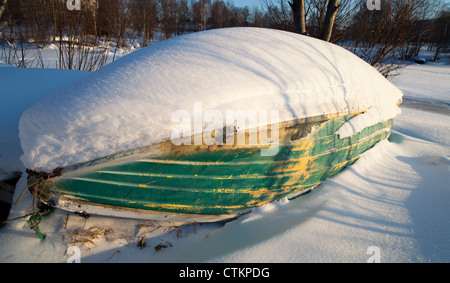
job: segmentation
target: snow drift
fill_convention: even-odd
[[[361,109],[370,109],[366,118],[357,118],[339,131],[342,136],[350,135],[367,126],[395,117],[400,111],[397,105],[403,94],[374,69],[358,57],[342,48],[320,40],[283,31],[255,28],[229,28],[190,34],[158,43],[130,54],[46,98],[24,112],[19,124],[21,144],[24,152],[21,160],[28,169],[49,172],[56,168],[75,164],[168,140],[175,125],[171,121],[172,113],[181,109],[192,111],[195,102],[201,102],[204,110],[218,110],[224,113],[228,110],[278,110],[281,122],[304,117]]]

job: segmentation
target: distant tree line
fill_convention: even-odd
[[[45,44],[57,38],[60,33],[71,28],[75,24],[85,35],[96,36],[105,36],[109,39],[114,38],[120,44],[125,36],[129,36],[136,33],[143,41],[144,45],[149,44],[153,38],[155,30],[159,28],[167,39],[184,33],[214,28],[241,26],[261,25],[264,23],[258,19],[264,15],[262,11],[256,10],[251,13],[248,7],[237,7],[231,2],[226,2],[222,0],[81,0],[81,10],[68,11],[67,6],[67,0],[8,0],[6,10],[2,18],[8,25],[12,29],[19,26],[26,28],[36,44]]]
[[[435,0],[379,0],[379,10],[367,5],[377,2],[364,0],[260,0],[267,11],[269,26],[308,35],[338,44],[350,50],[378,69],[383,75],[388,76],[395,74],[395,70],[403,66],[402,61],[412,60],[426,44],[428,49],[434,50],[433,61],[438,60],[442,54],[449,51],[450,36],[448,30],[450,19],[449,7],[445,5],[445,1]]]
[[[433,60],[438,60],[441,54],[448,51],[449,35],[448,31],[449,11],[442,0],[381,0],[381,9],[369,9],[367,0],[255,0],[256,7],[236,7],[231,1],[217,0],[81,0],[81,10],[67,10],[67,0],[0,0],[0,30],[1,42],[10,44],[19,42],[23,45],[30,44],[41,47],[51,43],[56,44],[60,49],[59,67],[91,70],[101,66],[104,62],[104,56],[98,53],[93,57],[91,50],[102,39],[116,42],[116,48],[124,47],[131,39],[144,46],[151,44],[157,32],[160,40],[187,33],[209,29],[241,26],[249,26],[281,29],[308,35],[338,44],[352,51],[377,68],[387,77],[393,71],[393,64],[385,64],[395,60],[411,60],[425,44],[436,52]]]
[[[81,0],[81,9],[68,9],[67,0],[0,0],[0,57],[7,61],[21,67],[36,66],[44,66],[39,49],[52,43],[56,45],[59,57],[57,67],[66,69],[95,70],[104,65],[109,55],[109,46],[105,47],[105,52],[98,52],[99,45],[105,41],[115,43],[114,57],[117,50],[132,42],[136,42],[141,46],[145,46],[157,41],[186,33],[215,28],[242,26],[264,26],[264,13],[256,8],[250,12],[249,7],[236,7],[232,2],[219,0]],[[32,46],[38,47],[36,60],[30,64],[24,59]],[[159,38],[154,38],[156,32]]]

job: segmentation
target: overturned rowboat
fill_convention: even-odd
[[[210,31],[181,37],[154,45],[118,61],[43,101],[27,111],[21,119],[21,136],[24,153],[22,159],[29,170],[28,184],[32,193],[44,203],[62,209],[75,212],[178,222],[209,222],[232,218],[264,204],[305,193],[352,164],[366,151],[382,140],[388,138],[401,100],[401,93],[369,66],[343,49],[317,40],[289,33],[264,29],[239,28]],[[201,100],[204,107],[224,113],[230,109],[277,109],[280,113],[275,121],[259,120],[255,124],[229,130],[221,123],[216,127],[190,127],[192,121],[173,123],[173,112]],[[193,131],[181,131],[182,143],[173,139],[174,129],[180,125]],[[262,128],[266,130],[266,139],[253,134]],[[136,78],[145,69],[151,77]],[[205,136],[212,137],[213,143],[202,140]],[[118,110],[117,104],[129,109]],[[204,82],[198,80],[200,73]]]
[[[341,125],[359,112],[346,115],[334,115],[314,117],[307,120],[285,123],[281,130],[284,144],[280,145],[278,154],[274,156],[261,156],[260,150],[265,147],[225,146],[174,146],[169,142],[159,144],[132,154],[128,157],[114,158],[110,161],[67,172],[49,179],[30,177],[31,191],[46,203],[69,211],[137,218],[145,218],[179,222],[195,219],[189,214],[200,214],[196,221],[215,221],[225,218],[232,218],[253,208],[287,197],[292,197],[308,191],[355,162],[363,152],[389,136],[392,121],[377,124],[353,136],[341,139],[334,133]]]

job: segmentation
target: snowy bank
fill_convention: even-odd
[[[51,171],[56,168],[84,162],[168,140],[175,126],[171,121],[172,114],[180,108],[191,112],[195,102],[201,102],[204,110],[217,110],[224,113],[228,110],[279,110],[281,122],[304,117],[370,108],[370,118],[357,121],[342,130],[341,135],[348,135],[365,127],[394,117],[400,113],[397,104],[401,99],[402,93],[374,69],[356,56],[342,48],[313,38],[275,30],[252,28],[230,28],[190,34],[158,43],[137,51],[87,76],[75,84],[57,92],[32,107],[23,114],[20,123],[20,137],[24,153],[22,160],[26,167],[38,171]]]
[[[12,67],[12,66],[0,60],[0,68],[8,67]]]
[[[403,91],[403,94],[409,98],[425,98],[429,100],[433,100],[448,101],[450,98],[450,92],[447,86],[448,81],[450,78],[450,70],[447,65],[429,62],[425,65],[412,64],[402,70],[401,76],[395,77],[394,76],[393,83]]]

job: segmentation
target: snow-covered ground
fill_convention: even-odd
[[[40,240],[24,218],[9,223],[0,229],[0,262],[61,262],[72,261],[77,254],[82,262],[365,262],[378,259],[382,262],[450,262],[450,87],[450,66],[435,64],[409,65],[393,82],[404,91],[406,104],[402,107],[402,114],[396,118],[392,136],[389,140],[380,143],[344,172],[325,182],[310,193],[292,200],[267,205],[226,224],[189,225],[181,227],[162,227],[154,222],[101,217],[92,215],[87,219],[61,211],[56,211],[39,225],[41,232],[46,234],[46,240]],[[28,101],[11,106],[1,103],[5,110],[12,106],[18,112],[16,117],[2,117],[1,131],[2,143],[9,135],[9,145],[14,146],[16,127],[20,113],[33,102]],[[23,84],[13,80],[15,69],[1,68],[8,76],[0,75],[0,85],[10,82],[23,87],[29,76],[34,77],[33,70],[20,73]],[[23,216],[31,205],[31,196],[26,192],[17,206],[13,205],[9,218]],[[78,72],[55,71],[61,83],[68,83],[84,75]],[[25,186],[25,180],[22,176],[17,185],[15,195],[16,200]],[[29,86],[28,91],[37,91],[36,95],[43,95],[44,88]],[[42,74],[42,83],[52,70],[39,70]],[[16,93],[12,100],[18,102],[20,93]],[[68,248],[74,245],[79,248],[79,252]],[[145,247],[138,247],[138,243],[145,243]]]

